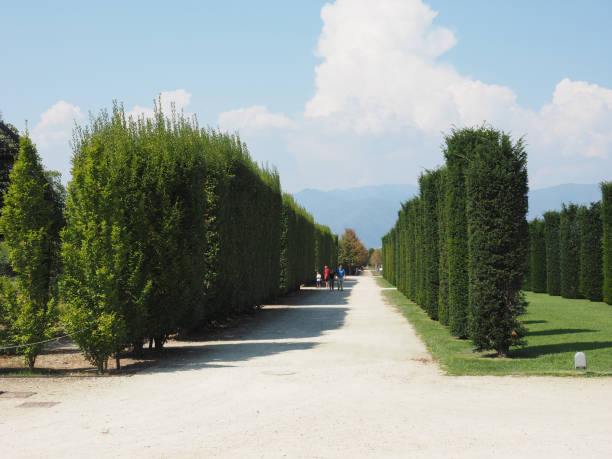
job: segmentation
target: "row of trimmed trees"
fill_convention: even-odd
[[[8,245],[16,248],[10,255],[21,288],[10,290],[12,282],[4,281],[3,298],[14,298],[13,310],[23,309],[19,302],[43,286],[50,286],[49,294],[37,296],[30,320],[41,322],[38,336],[24,337],[14,325],[3,326],[5,341],[31,343],[48,335],[59,314],[61,326],[72,335],[85,355],[101,372],[110,356],[118,357],[127,346],[139,352],[147,340],[159,348],[176,331],[191,330],[212,321],[247,311],[313,280],[313,271],[337,260],[337,238],[327,227],[315,224],[311,216],[281,190],[278,172],[256,165],[238,137],[198,127],[196,123],[174,114],[169,120],[157,109],[154,118],[127,119],[122,107],[115,106],[112,113],[102,112],[90,125],[75,132],[73,166],[65,208],[65,225],[60,235],[56,217],[32,208],[42,220],[28,229],[10,220],[30,214],[30,195],[43,182],[20,186],[21,177],[29,174],[18,167],[27,150],[40,168],[40,161],[29,139],[23,138],[20,156],[13,171],[1,222]],[[53,269],[36,279],[19,265],[16,249],[30,246],[31,241],[45,245],[33,247]],[[53,220],[53,237],[36,242],[36,225],[43,228]],[[30,253],[23,253],[24,262],[31,267],[45,264]],[[30,346],[22,350],[31,353],[28,364],[32,367],[41,347]],[[63,306],[56,308],[60,297]]]
[[[528,247],[526,154],[522,140],[515,142],[506,134],[488,127],[455,130],[445,138],[445,167],[422,174],[419,179],[420,194],[403,204],[394,227],[383,239],[383,276],[397,287],[401,292],[421,306],[431,318],[447,326],[452,334],[461,338],[471,338],[477,350],[494,349],[500,355],[505,355],[512,344],[519,344],[525,332],[518,319],[527,307],[520,288],[525,274],[525,259]]]
[[[572,204],[562,206],[562,211],[550,211],[543,214],[543,218],[536,218],[529,223],[529,249],[528,260],[529,270],[525,279],[524,288],[531,291],[569,298],[584,298],[594,301],[605,301],[612,305],[612,182],[601,184],[602,201],[592,203],[588,206]]]

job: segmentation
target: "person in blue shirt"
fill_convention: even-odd
[[[340,264],[337,271],[338,287],[339,290],[343,290],[343,283],[345,275],[345,271],[343,268],[342,264]]]

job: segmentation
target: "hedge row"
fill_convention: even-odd
[[[477,349],[494,349],[501,355],[506,354],[512,344],[519,344],[524,333],[517,316],[524,312],[525,304],[521,291],[521,284],[525,274],[528,233],[525,217],[527,210],[527,187],[526,154],[521,140],[513,144],[509,136],[496,130],[484,128],[456,130],[446,137],[445,167],[422,174],[419,180],[420,194],[402,205],[396,224],[383,239],[384,276],[407,296],[421,306],[431,318],[449,326],[451,334],[464,338],[470,337]]]
[[[310,215],[281,190],[278,172],[255,164],[239,137],[199,128],[196,122],[175,115],[169,120],[157,109],[154,118],[127,119],[122,107],[115,106],[112,113],[103,112],[86,127],[75,131],[72,179],[69,185],[65,211],[66,225],[62,234],[60,291],[64,304],[61,313],[61,322],[91,362],[101,371],[108,358],[131,346],[138,352],[147,340],[160,348],[171,334],[200,327],[211,321],[251,310],[314,279],[314,272],[322,264],[333,266],[337,258],[337,238],[327,227],[316,225]]]
[[[524,289],[539,292],[546,292],[551,295],[560,295],[566,298],[586,298],[592,301],[600,301],[605,298],[604,285],[612,273],[606,275],[604,267],[604,254],[609,244],[606,234],[604,222],[606,217],[604,213],[608,184],[602,184],[603,202],[594,202],[589,206],[567,205],[563,204],[561,212],[549,211],[544,214],[543,236],[535,228],[540,228],[541,224],[537,219],[530,223],[530,245],[532,249],[529,261],[531,276],[524,285]],[[536,282],[534,273],[546,272],[546,289],[542,290],[540,281]],[[540,247],[543,239],[544,243],[544,254],[541,248],[536,252],[532,247]],[[612,304],[612,296],[609,296],[607,302]]]

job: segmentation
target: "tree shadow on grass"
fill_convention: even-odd
[[[610,349],[612,352],[612,341],[605,341],[601,342],[576,342],[552,344],[545,345],[527,346],[521,349],[514,349],[509,352],[509,357],[516,358],[536,358],[543,355],[566,353],[572,353],[580,351],[588,351],[600,349]]]
[[[592,332],[597,332],[600,330],[584,329],[572,329],[569,328],[565,329],[551,329],[536,331],[528,331],[526,337],[535,336],[544,336],[555,335],[572,334]]]

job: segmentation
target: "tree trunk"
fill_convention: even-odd
[[[115,353],[116,369],[119,370],[120,370],[120,357],[118,352],[116,355]]]
[[[98,374],[103,374],[104,372],[104,360],[100,360],[96,362],[97,364],[97,370]]]

